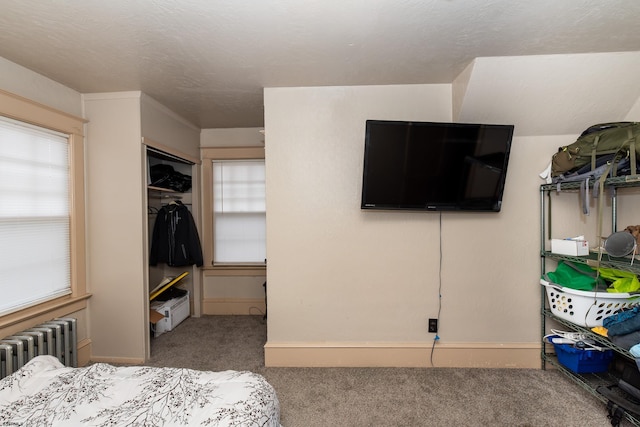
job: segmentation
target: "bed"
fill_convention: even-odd
[[[102,363],[80,368],[65,367],[54,356],[39,356],[34,358],[13,374],[0,380],[0,425],[25,426],[240,426],[279,427],[279,404],[274,388],[261,376],[252,372],[238,371],[210,372],[179,368],[162,368],[142,366],[118,367]]]

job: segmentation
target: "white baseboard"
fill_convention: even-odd
[[[541,368],[541,345],[537,343],[436,343],[435,348],[432,343],[281,343],[267,342],[264,347],[265,351],[265,366],[270,367],[447,367],[502,368]]]
[[[225,299],[210,298],[202,300],[202,315],[264,315],[266,308],[265,299]]]

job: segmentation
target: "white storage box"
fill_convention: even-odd
[[[550,309],[553,314],[558,317],[580,326],[591,328],[597,326],[602,326],[603,319],[613,314],[617,311],[624,308],[636,306],[640,303],[640,295],[634,295],[627,293],[594,292],[582,291],[564,287],[541,279],[540,281],[541,285],[545,286]]]
[[[588,241],[584,240],[560,239],[551,239],[551,252],[556,254],[560,254],[572,256],[581,256],[589,254],[589,246]]]
[[[165,316],[161,319],[155,324],[154,336],[157,337],[165,332],[170,331],[187,318],[190,314],[189,293],[187,292],[184,296],[177,298],[162,302],[158,301],[154,302],[150,305],[150,308]]]

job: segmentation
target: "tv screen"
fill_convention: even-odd
[[[365,142],[362,197],[361,209],[445,211],[481,211],[500,212],[514,125],[422,122],[367,120]]]

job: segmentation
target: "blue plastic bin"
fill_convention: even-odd
[[[578,374],[587,373],[598,373],[608,371],[609,365],[613,357],[613,351],[609,350],[601,351],[593,349],[579,349],[570,344],[557,344],[553,343],[554,347],[559,363],[573,372]]]

